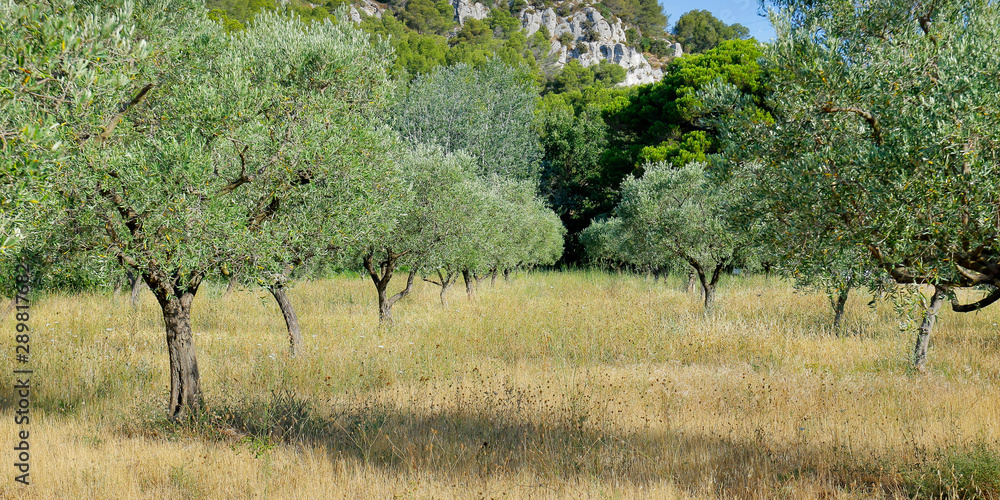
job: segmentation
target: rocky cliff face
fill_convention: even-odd
[[[350,6],[350,14],[353,21],[357,23],[361,23],[361,15],[362,13],[368,16],[372,16],[380,18],[386,9],[386,7],[371,0],[360,0]]]
[[[469,0],[452,0],[452,4],[455,10],[455,16],[454,21],[460,24],[464,24],[467,19],[475,19],[480,20],[487,17],[490,9],[482,3],[478,2],[473,2]]]
[[[557,65],[564,65],[571,59],[577,59],[582,66],[587,67],[598,63],[603,60],[622,66],[627,72],[625,80],[619,85],[626,86],[656,82],[662,78],[662,71],[652,67],[644,55],[634,48],[627,46],[626,27],[620,19],[610,21],[606,19],[593,7],[577,4],[568,16],[559,16],[553,8],[539,10],[530,6],[520,12],[520,20],[529,37],[544,26],[552,37],[550,54],[558,54]],[[573,39],[569,46],[563,45],[560,39],[564,33],[569,33]]]
[[[559,15],[552,7],[542,9],[530,6],[523,9],[516,15],[529,38],[543,27],[549,32],[551,45],[548,54],[554,61],[554,65],[560,68],[571,60],[576,58],[583,67],[599,64],[602,60],[622,66],[626,71],[626,79],[619,85],[628,86],[656,82],[663,78],[662,70],[652,66],[647,58],[636,49],[627,45],[626,26],[620,19],[607,19],[596,9],[584,0],[563,0],[554,6],[567,15]],[[488,16],[495,0],[488,0],[488,4],[472,0],[451,0],[455,13],[454,21],[461,25],[470,19],[482,20]],[[381,17],[385,7],[371,0],[360,0],[351,10],[352,19],[360,23],[360,13]],[[565,45],[560,41],[564,33],[569,33],[573,40]],[[674,58],[683,54],[680,44],[674,44]]]

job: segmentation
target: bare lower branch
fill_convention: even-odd
[[[828,103],[821,108],[823,112],[828,113],[847,112],[856,114],[866,120],[866,121],[872,130],[872,138],[876,145],[882,145],[884,141],[882,135],[880,125],[878,119],[871,112],[855,107],[838,107]]]
[[[255,179],[255,176],[248,176],[246,173],[246,161],[245,154],[249,148],[249,145],[244,146],[242,150],[238,149],[238,146],[234,140],[233,142],[237,149],[237,153],[239,156],[241,164],[241,172],[239,177],[233,180],[218,191],[224,195],[230,193],[242,185],[251,182]]]
[[[959,304],[957,298],[952,298],[952,309],[956,312],[973,312],[984,308],[992,304],[998,300],[1000,300],[1000,288],[996,288],[988,295],[975,303],[967,304]]]
[[[144,86],[131,101],[123,104],[119,111],[106,124],[102,132],[95,137],[95,143],[99,145],[103,145],[105,141],[109,138],[120,120],[130,109],[140,102],[153,86],[151,83]]]
[[[96,187],[99,194],[110,202],[119,213],[123,220],[125,225],[134,237],[141,229],[142,225],[139,214],[127,204],[123,198],[116,192],[104,187],[99,181]]]

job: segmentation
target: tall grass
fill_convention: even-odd
[[[436,287],[424,287],[396,306],[394,327],[379,328],[371,284],[356,275],[296,285],[290,292],[304,329],[304,352],[291,359],[281,315],[266,292],[240,291],[223,297],[222,287],[209,287],[196,299],[193,321],[207,409],[195,423],[171,425],[163,415],[168,384],[163,324],[152,296],[133,309],[126,297],[97,294],[45,296],[33,306],[32,486],[26,489],[13,482],[13,469],[0,476],[0,496],[7,498],[501,498],[701,498],[906,497],[1000,498],[1000,332],[997,308],[971,314],[944,313],[932,340],[928,375],[909,368],[914,333],[902,330],[890,305],[866,306],[870,296],[850,299],[842,335],[834,335],[826,297],[796,293],[785,281],[735,277],[722,285],[714,313],[703,314],[698,298],[681,292],[681,283],[593,272],[522,274],[509,283],[483,284],[474,303],[455,290],[448,309],[441,308]],[[14,438],[12,376],[0,377],[0,434]],[[0,348],[13,353],[12,335],[3,335]]]

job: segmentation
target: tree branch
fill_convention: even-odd
[[[416,265],[414,266],[409,273],[407,278],[407,282],[405,288],[401,291],[391,297],[387,300],[387,304],[391,307],[393,304],[407,295],[411,292],[415,276],[418,270]]]
[[[133,238],[142,229],[142,225],[139,219],[139,215],[135,210],[130,207],[120,195],[108,188],[104,188],[99,181],[96,186],[98,193],[112,204],[119,213]],[[117,175],[110,174],[113,178]]]
[[[1000,288],[994,288],[994,290],[988,295],[975,303],[962,305],[958,303],[957,297],[952,297],[952,309],[956,312],[972,312],[986,307],[992,304],[998,300],[1000,300]]]
[[[254,180],[256,176],[246,176],[246,163],[245,152],[249,149],[249,145],[247,145],[241,150],[239,150],[235,140],[232,142],[237,149],[241,164],[241,172],[239,177],[233,180],[227,185],[220,189],[219,193],[223,195],[230,193],[242,185],[250,182]]]
[[[877,118],[871,113],[858,107],[838,107],[831,104],[827,104],[821,107],[821,110],[826,113],[848,112],[856,114],[866,120],[872,130],[872,138],[876,145],[881,145],[884,143],[879,122]]]
[[[107,123],[101,133],[96,136],[94,140],[97,145],[101,146],[108,139],[122,117],[133,107],[141,101],[149,90],[154,86],[151,83],[144,86],[132,100],[122,105],[121,109]]]

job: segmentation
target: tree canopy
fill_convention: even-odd
[[[475,158],[481,175],[487,176],[494,175],[514,179],[537,181],[540,146],[532,126],[537,95],[533,79],[522,69],[510,67],[498,59],[494,59],[478,69],[466,64],[438,68],[431,73],[415,78],[395,109],[392,123],[403,138],[413,144],[437,144],[447,152],[463,150]]]
[[[932,285],[936,291],[914,357],[919,368],[926,357],[926,340],[936,307],[957,288],[980,286],[990,291],[986,298],[971,304],[953,304],[956,311],[977,310],[1000,298],[1000,226],[998,222],[997,129],[994,123],[1000,107],[998,48],[992,41],[1000,31],[1000,7],[990,1],[958,0],[901,6],[888,0],[860,4],[844,1],[807,2],[789,1],[776,2],[785,9],[775,18],[778,40],[765,50],[764,69],[774,90],[767,102],[773,111],[774,123],[745,116],[728,130],[733,134],[727,154],[734,158],[750,153],[766,163],[758,172],[754,190],[778,219],[777,239],[804,259],[814,259],[845,246],[867,255],[900,283]],[[719,105],[731,107],[739,100],[732,94],[718,98]]]
[[[718,19],[709,11],[695,9],[680,16],[672,30],[673,34],[688,53],[701,53],[716,47],[722,42],[728,40],[745,39],[749,38],[749,29],[738,23],[728,25]]]
[[[653,271],[669,267],[671,260],[678,260],[690,265],[694,270],[702,287],[705,308],[710,309],[714,300],[715,290],[723,270],[745,260],[753,241],[745,227],[734,223],[730,208],[738,205],[744,187],[733,179],[720,179],[701,163],[693,162],[678,168],[666,162],[646,164],[642,178],[630,177],[623,183],[621,201],[615,209],[613,218],[593,224],[583,236],[592,257],[624,261]]]

